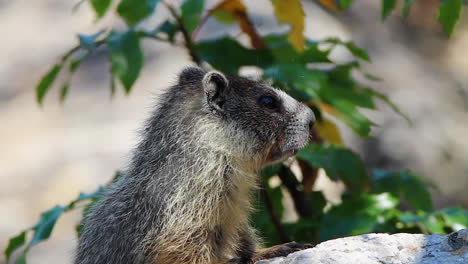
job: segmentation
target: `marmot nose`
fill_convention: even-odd
[[[315,131],[313,128],[315,123],[315,116],[312,110],[309,107],[308,121],[309,137],[309,141],[313,141],[316,138]]]
[[[313,130],[312,129],[315,123],[315,119],[314,121],[310,121],[308,125],[309,130]]]
[[[314,124],[316,119],[315,120],[315,116],[313,112],[309,107],[308,110],[308,121],[309,129],[311,129],[312,128]]]

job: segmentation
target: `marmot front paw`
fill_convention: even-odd
[[[314,245],[310,244],[305,244],[294,242],[291,242],[283,244],[274,246],[269,248],[263,249],[256,253],[252,259],[251,263],[255,263],[256,261],[278,257],[283,257],[288,255],[294,252],[299,251],[305,249],[314,247]]]

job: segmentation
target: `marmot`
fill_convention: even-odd
[[[228,76],[216,71],[206,72],[200,68],[190,67],[179,73],[178,82],[163,94],[157,108],[145,125],[141,141],[134,152],[129,167],[122,177],[108,187],[105,193],[85,217],[83,229],[75,258],[75,264],[205,264],[218,262],[251,263],[263,258],[283,255],[307,247],[294,242],[275,247],[260,254],[256,253],[257,240],[253,229],[249,226],[250,196],[259,179],[256,172],[266,165],[282,161],[295,153],[309,142],[311,126],[314,122],[314,115],[311,110],[282,91],[263,82],[235,76]]]

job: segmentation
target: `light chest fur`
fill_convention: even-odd
[[[179,140],[175,142],[184,152],[168,158],[166,165],[158,174],[163,175],[184,175],[184,181],[179,181],[176,186],[172,186],[174,191],[167,202],[162,215],[163,228],[158,235],[158,243],[154,245],[154,251],[159,253],[155,257],[158,263],[168,263],[186,258],[188,263],[206,263],[207,258],[211,262],[226,261],[227,256],[233,257],[240,239],[239,234],[242,229],[249,229],[248,217],[251,207],[250,203],[252,190],[256,188],[257,184],[256,164],[262,163],[253,159],[245,159],[249,145],[256,144],[248,140],[245,133],[234,128],[222,126],[217,122],[208,118],[200,118],[190,132],[190,137],[178,136]],[[179,126],[175,131],[182,134],[186,132]],[[194,261],[194,256],[200,256],[200,262]],[[236,139],[226,142],[225,138]]]

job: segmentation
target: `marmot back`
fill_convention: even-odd
[[[257,185],[258,177],[255,173],[266,165],[281,161],[295,153],[309,142],[309,131],[314,119],[312,111],[283,92],[264,83],[234,76],[226,76],[216,71],[206,72],[198,68],[187,68],[180,74],[178,82],[162,95],[160,103],[144,127],[141,141],[135,150],[129,168],[122,177],[112,184],[86,217],[75,260],[75,264],[170,264],[177,263],[204,264],[227,261],[234,257],[237,263],[252,263],[257,245],[255,233],[249,226],[250,195]]]

